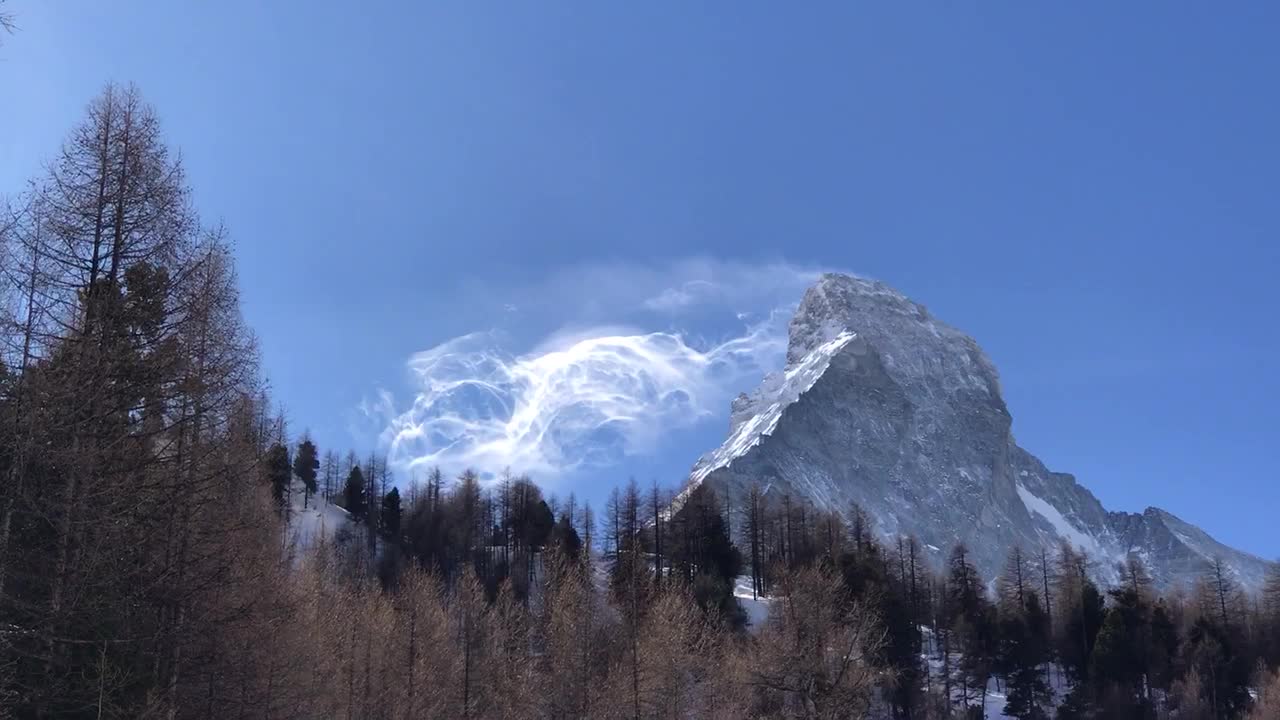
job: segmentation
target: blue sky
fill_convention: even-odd
[[[10,0],[21,31],[0,46],[0,191],[13,191],[35,174],[105,81],[135,81],[160,113],[172,143],[181,148],[201,212],[226,223],[236,239],[246,315],[261,336],[265,365],[296,430],[308,426],[324,445],[367,448],[420,390],[408,363],[418,354],[465,334],[499,329],[504,363],[532,358],[568,333],[617,338],[678,331],[698,358],[761,329],[769,310],[798,292],[789,283],[815,267],[850,270],[888,281],[979,340],[1000,369],[1018,440],[1054,469],[1072,472],[1112,509],[1166,508],[1230,543],[1267,556],[1280,555],[1273,517],[1280,500],[1275,278],[1280,267],[1279,6],[1133,3],[810,3],[784,14],[776,3],[534,3],[118,2]],[[629,472],[670,483],[725,432],[722,396],[752,364],[704,371],[699,360],[685,365],[696,419],[566,481],[592,495]],[[709,277],[719,290],[675,311],[658,312],[647,300]]]

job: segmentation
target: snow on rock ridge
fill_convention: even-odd
[[[671,507],[677,510],[691,489],[707,482],[734,501],[756,483],[770,494],[786,494],[844,514],[855,502],[866,511],[884,536],[914,535],[926,546],[943,548],[936,560],[962,541],[985,576],[995,577],[1015,544],[1036,555],[1042,547],[1052,554],[1063,540],[1090,554],[1096,576],[1105,583],[1116,576],[1115,565],[1132,553],[1144,558],[1161,587],[1187,582],[1203,572],[1213,557],[1221,557],[1244,587],[1258,587],[1266,567],[1264,560],[1218,543],[1201,530],[1155,508],[1141,514],[1109,512],[1070,475],[1053,472],[1015,442],[995,366],[972,338],[933,317],[924,307],[879,281],[831,273],[823,275],[806,293],[790,325],[786,368],[765,378],[756,390],[733,401],[729,437],[720,447],[704,455],[692,469],[689,484]]]
[[[784,409],[796,400],[813,385],[826,369],[832,357],[855,337],[852,332],[843,331],[808,353],[796,364],[784,370],[780,383],[766,396],[754,400],[753,404],[756,408],[767,402],[768,406],[753,414],[745,422],[741,422],[723,445],[698,464],[692,475],[694,482],[699,482],[711,472],[725,465],[759,443],[762,437],[770,435],[775,429]]]

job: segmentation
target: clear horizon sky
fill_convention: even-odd
[[[978,340],[998,366],[1018,441],[1055,470],[1072,473],[1113,511],[1163,507],[1229,544],[1272,558],[1280,556],[1278,451],[1280,440],[1276,280],[1280,264],[1280,5],[985,3],[978,4],[812,3],[786,8],[775,3],[395,3],[10,0],[20,31],[0,43],[0,194],[21,191],[107,81],[134,82],[158,110],[171,145],[180,149],[204,219],[225,222],[236,244],[246,317],[260,335],[265,368],[296,432],[308,427],[323,447],[366,451],[411,426],[439,430],[400,449],[404,459],[443,439],[459,441],[437,458],[491,464],[506,456],[560,490],[597,498],[626,475],[674,485],[697,457],[724,439],[728,399],[779,363],[781,322],[817,269],[868,274],[895,286]],[[514,423],[538,424],[543,412],[558,419],[539,442],[502,436]],[[514,404],[523,416],[495,426],[493,416]]]

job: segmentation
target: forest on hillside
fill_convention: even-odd
[[[913,538],[882,539],[857,507],[838,514],[755,488],[745,497],[719,497],[709,485],[674,498],[625,482],[600,510],[546,493],[531,479],[490,468],[395,478],[386,462],[320,448],[304,432],[294,438],[272,402],[251,331],[241,317],[229,230],[198,217],[181,163],[152,108],[134,86],[105,87],[29,186],[5,190],[0,230],[0,718],[858,718],[1215,718],[1280,718],[1280,572],[1274,568],[1261,595],[1247,595],[1218,564],[1196,586],[1159,592],[1135,556],[1124,563],[1120,587],[1096,586],[1089,558],[1069,546],[1013,549],[999,578],[979,577],[963,546],[947,549],[941,564]],[[314,507],[333,508],[334,524],[301,545],[289,539]]]

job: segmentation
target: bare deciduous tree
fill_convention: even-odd
[[[883,646],[886,637],[873,614],[859,602],[848,597],[838,577],[823,570],[810,568],[782,575],[776,587],[773,610],[759,638],[758,653],[751,664],[750,683],[770,706],[780,707],[787,715],[816,718],[863,717],[870,705],[873,688],[881,678],[873,660]]]

